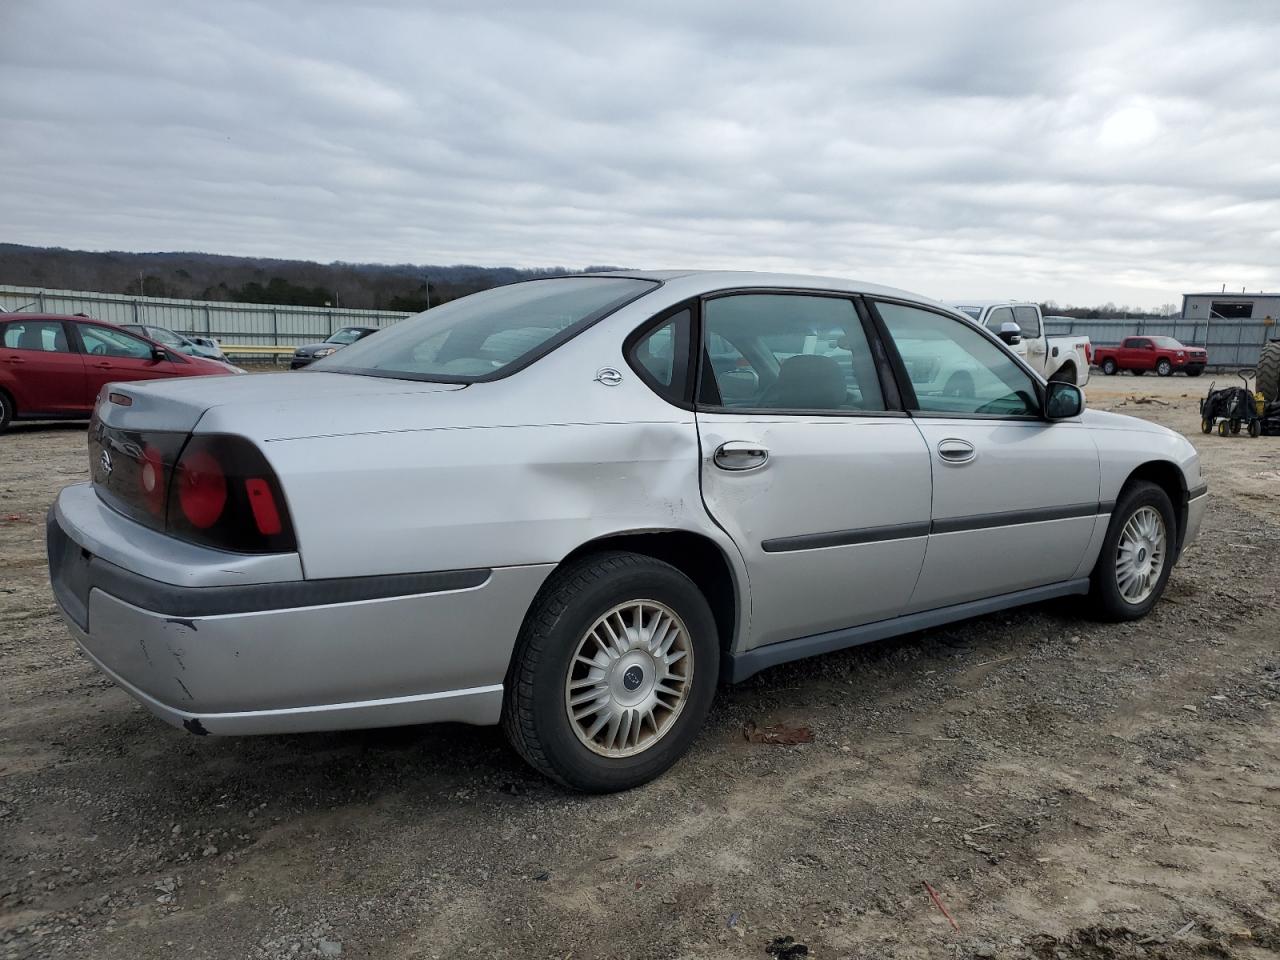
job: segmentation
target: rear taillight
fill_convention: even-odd
[[[277,478],[261,452],[248,439],[227,435],[201,435],[192,437],[184,447],[173,470],[168,501],[166,531],[181,538],[228,551],[258,553],[296,551],[296,542],[287,508]]]
[[[294,552],[297,546],[287,506],[276,475],[258,448],[246,438],[228,435],[187,435],[178,433],[125,431],[107,427],[96,416],[88,431],[91,474],[101,498],[118,511],[144,525],[182,539],[228,551],[247,553]]]
[[[1093,353],[1092,348],[1090,343],[1086,343],[1084,346],[1085,357],[1087,363],[1092,363]]]
[[[163,519],[168,480],[163,452],[153,444],[148,443],[143,448],[137,476],[141,502],[150,514]]]

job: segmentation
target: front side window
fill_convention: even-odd
[[[728,408],[795,412],[818,411],[883,411],[885,406],[872,354],[852,301],[844,298],[783,294],[739,294],[709,299],[703,308],[704,364],[709,367],[719,398],[700,397],[701,402]]]
[[[892,303],[876,303],[877,308],[899,353],[916,396],[915,410],[942,414],[1010,417],[1039,415],[1039,405],[1034,381],[1005,350],[962,321],[918,308]]]
[[[67,353],[71,351],[62,323],[57,321],[12,321],[0,327],[0,340],[5,348],[45,352],[54,352]]]
[[[656,281],[632,278],[583,276],[530,281],[498,287],[455,300],[402,321],[374,336],[366,337],[309,366],[307,370],[430,381],[463,382],[492,379],[532,361],[568,340],[597,320],[660,286]]]
[[[1037,339],[1040,335],[1040,317],[1037,309],[1032,306],[1015,306],[1013,310],[1015,322],[1019,325],[1021,336],[1025,339]]]
[[[143,359],[152,359],[152,348],[149,343],[123,331],[82,324],[78,328],[86,353],[96,356]]]
[[[987,319],[986,325],[989,329],[998,334],[1002,331],[1002,324],[1016,322],[1012,309],[1008,307],[1000,307],[992,310]]]

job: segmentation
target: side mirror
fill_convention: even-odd
[[[154,362],[160,362],[168,359],[168,355],[164,348],[154,344],[151,349],[151,357]]]
[[[1047,384],[1045,392],[1044,415],[1046,420],[1052,421],[1072,418],[1080,415],[1085,407],[1085,398],[1082,390],[1074,384],[1057,381],[1051,381]]]
[[[1002,341],[1011,346],[1021,343],[1021,328],[1016,322],[1006,321],[1001,326],[998,335]]]

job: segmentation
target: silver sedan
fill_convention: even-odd
[[[71,632],[91,661],[157,715],[196,734],[272,733],[449,721],[503,725],[518,752],[543,773],[579,790],[614,791],[650,780],[677,760],[697,735],[721,678],[733,683],[775,664],[1049,598],[1079,594],[1110,619],[1143,617],[1157,600],[1183,547],[1196,535],[1207,497],[1195,451],[1183,436],[1139,420],[1088,410],[1076,385],[1045,382],[989,332],[946,306],[898,290],[841,280],[763,274],[674,272],[543,278],[487,291],[425,312],[293,375],[110,385],[101,393],[88,439],[92,482],[65,488],[49,513],[51,584]],[[970,371],[975,385],[961,394],[934,387],[956,365]]]

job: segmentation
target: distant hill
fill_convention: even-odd
[[[527,269],[462,265],[362,264],[339,262],[324,264],[307,261],[231,256],[191,252],[93,252],[0,243],[0,284],[165,297],[229,301],[419,311],[426,306],[429,279],[430,303],[436,305],[483,289],[532,278],[617,269],[613,267]]]

